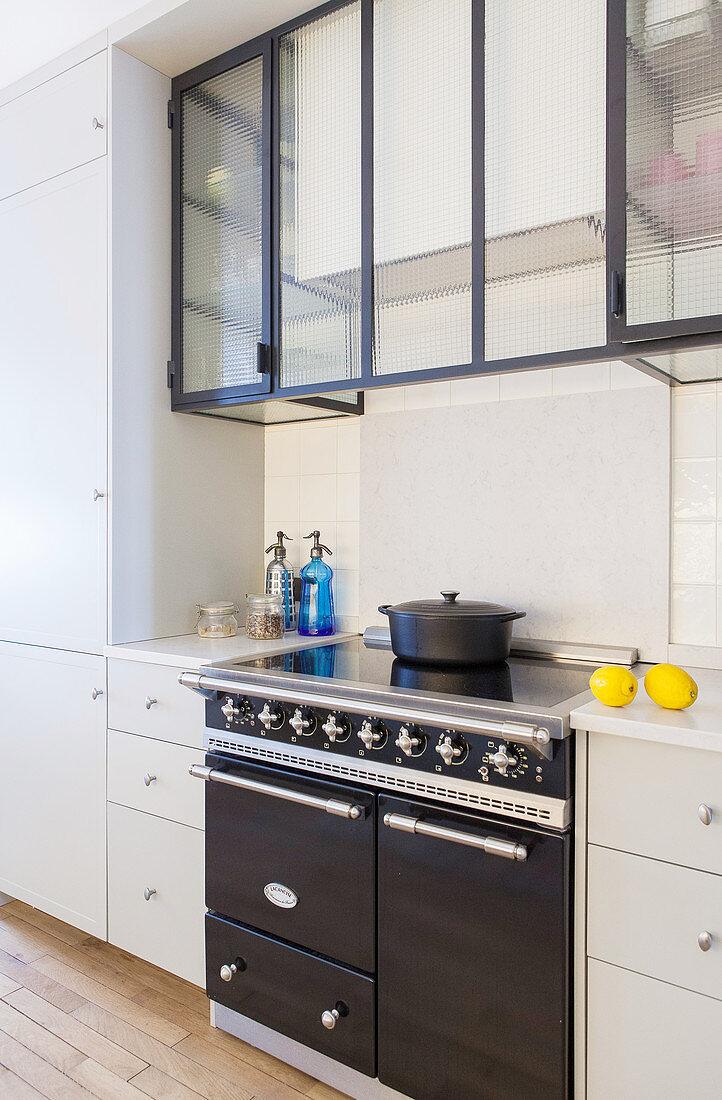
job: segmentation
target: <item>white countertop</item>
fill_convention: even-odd
[[[681,711],[667,710],[651,701],[644,690],[643,679],[649,665],[637,665],[632,670],[639,680],[639,688],[635,700],[625,707],[617,708],[606,706],[595,699],[573,711],[570,717],[571,726],[576,729],[674,745],[722,752],[722,671],[689,667],[685,668],[699,686],[698,698],[690,708]]]
[[[337,633],[331,636],[320,638],[303,637],[294,632],[274,641],[257,641],[249,638],[242,632],[233,638],[213,639],[202,638],[195,634],[191,634],[106,646],[103,655],[110,658],[181,667],[187,671],[196,671],[203,665],[218,663],[237,658],[249,658],[344,641],[357,635],[346,633]]]

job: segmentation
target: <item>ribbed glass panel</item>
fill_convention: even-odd
[[[471,363],[471,0],[374,0],[374,286],[375,298],[374,373],[381,374],[437,368]]]
[[[485,358],[493,360],[604,344],[606,339],[605,244],[605,0],[485,0]]]
[[[627,0],[627,217],[626,322],[633,324],[722,314],[722,4],[717,0]]]
[[[281,37],[279,44],[280,70],[280,384],[284,387],[307,385],[360,376],[361,155],[360,8],[359,0]]]
[[[257,383],[257,344],[262,338],[262,103],[263,59],[258,57],[182,93],[182,321],[183,391],[187,393]]]

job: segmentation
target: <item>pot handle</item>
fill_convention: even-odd
[[[500,622],[507,622],[526,617],[527,612],[523,611],[517,611],[502,617],[504,618],[499,619]]]
[[[377,608],[379,612],[385,615],[388,615],[389,607],[390,609],[391,605],[381,605]]]

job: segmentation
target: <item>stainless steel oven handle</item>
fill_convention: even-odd
[[[335,799],[326,799],[301,792],[290,790],[263,782],[241,777],[202,765],[192,764],[188,769],[190,775],[211,782],[216,782],[266,795],[324,811],[329,814],[353,820],[359,819],[363,814],[363,809],[357,805]]]
[[[384,816],[384,824],[389,828],[478,848],[489,854],[516,861],[526,861],[528,853],[526,846],[521,844],[467,833],[459,830],[427,823],[417,818],[395,813],[389,813]]]

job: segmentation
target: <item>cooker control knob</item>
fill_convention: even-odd
[[[298,707],[295,711],[293,716],[290,720],[290,724],[297,735],[306,736],[310,736],[314,731],[316,727],[316,720],[309,708],[302,708]]]
[[[373,725],[369,719],[363,721],[361,728],[357,735],[367,749],[371,749],[377,746],[384,738],[383,732]]]
[[[414,755],[413,750],[419,746],[422,742],[422,738],[417,736],[413,736],[406,726],[401,726],[395,744],[405,755],[410,756]]]
[[[335,742],[337,738],[341,741],[348,737],[349,730],[346,723],[342,718],[340,726],[336,721],[336,714],[330,713],[326,721],[321,728],[324,733],[330,742]]]
[[[506,744],[500,744],[497,752],[490,754],[490,760],[497,772],[504,776],[507,774],[507,769],[516,767],[519,762],[517,757],[509,755]]]
[[[266,702],[260,712],[258,713],[257,718],[266,729],[270,729],[273,724],[278,722],[281,718],[281,715],[272,711],[271,709],[272,703]]]
[[[443,738],[435,747],[435,751],[441,755],[444,764],[450,765],[459,758],[465,755],[465,744],[458,741],[447,734]]]
[[[221,711],[229,723],[233,718],[238,716],[240,712],[238,707],[236,706],[232,697],[228,696],[225,703],[221,708]]]

